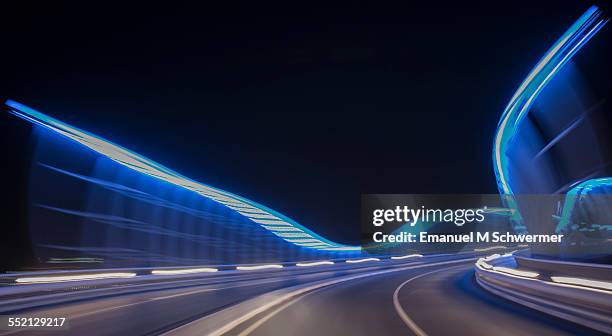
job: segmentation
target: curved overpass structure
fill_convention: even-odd
[[[300,247],[322,251],[339,252],[359,252],[362,247],[344,245],[326,239],[286,216],[263,205],[226,191],[190,179],[160,164],[98,136],[65,123],[12,100],[8,100],[5,104],[9,107],[9,112],[25,120],[48,129],[74,141],[112,160],[121,165],[137,172],[188,190],[231,209],[256,224],[267,230],[286,242]]]

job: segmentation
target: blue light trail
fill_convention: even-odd
[[[498,188],[509,208],[518,209],[509,179],[509,166],[507,154],[509,145],[517,133],[520,126],[535,100],[544,88],[567,62],[609,21],[602,17],[602,11],[594,6],[586,11],[557,41],[531,71],[510,100],[503,113],[494,139],[493,154],[494,171],[497,180]],[[527,232],[519,212],[516,211],[513,220],[517,233],[523,233]]]
[[[9,100],[5,103],[9,108],[9,112],[36,125],[49,129],[117,162],[121,165],[138,172],[189,190],[225,206],[233,210],[287,242],[301,247],[325,251],[333,251],[344,252],[361,250],[361,246],[351,246],[339,244],[326,239],[310,230],[284,215],[260,204],[229,192],[194,181],[158,163],[100,137],[67,124],[17,102]]]

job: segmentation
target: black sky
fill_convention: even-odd
[[[356,5],[316,7],[307,3],[287,7],[229,4],[225,7],[201,5],[197,7],[168,3],[164,7],[92,4],[69,5],[20,3],[11,5],[2,15],[2,53],[0,98],[10,98],[127,147],[194,179],[236,193],[272,207],[333,240],[348,243],[359,243],[359,202],[361,193],[496,193],[491,161],[491,143],[498,119],[508,99],[537,60],[591,3],[575,1],[486,3],[401,5]]]

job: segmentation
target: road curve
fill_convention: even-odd
[[[115,335],[119,334],[140,335],[149,335],[160,334],[249,299],[280,289],[359,274],[443,260],[454,259],[447,256],[419,259],[398,262],[389,260],[377,262],[355,264],[339,263],[332,265],[318,265],[314,267],[297,267],[275,270],[236,271],[227,276],[219,277],[204,276],[186,279],[182,281],[171,281],[171,288],[160,288],[158,284],[130,286],[117,286],[108,294],[109,288],[104,289],[104,296],[87,298],[88,290],[81,291],[76,288],[81,286],[88,287],[87,283],[74,284],[76,291],[57,294],[51,296],[77,296],[69,302],[50,303],[37,297],[35,302],[45,302],[38,307],[13,310],[3,310],[1,314],[12,316],[18,315],[60,317],[68,317],[70,328],[58,334],[83,335],[95,331],[96,335]],[[0,335],[27,335],[33,330],[21,330],[0,331]],[[134,292],[124,293],[125,288],[140,287]],[[42,288],[47,285],[28,285]],[[59,331],[50,331],[52,335],[57,335]],[[87,299],[77,299],[81,294]],[[41,330],[36,333],[44,334]]]
[[[499,298],[483,290],[475,283],[473,275],[473,257],[459,259],[455,256],[437,256],[399,262],[386,260],[354,265],[345,264],[323,265],[315,268],[301,267],[279,271],[250,271],[214,281],[204,278],[201,284],[190,280],[173,288],[144,287],[143,291],[101,297],[47,305],[30,309],[2,313],[63,317],[69,317],[70,328],[60,333],[52,332],[47,334],[85,335],[94,332],[98,335],[173,335],[214,334],[239,335],[440,335],[455,334],[478,335],[591,335],[592,331],[517,305]],[[257,302],[256,308],[268,305],[275,292],[281,292],[283,300],[264,309],[246,310],[220,321],[217,317],[245,306],[250,302]],[[0,331],[0,335],[27,335],[31,330]]]
[[[380,335],[460,335],[599,335],[595,331],[531,310],[494,296],[478,287],[473,278],[473,264],[468,262],[458,266],[445,265],[414,269],[380,275],[343,283],[313,292],[261,315],[227,334],[245,336],[250,335]]]

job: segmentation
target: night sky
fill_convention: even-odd
[[[351,5],[334,7],[294,6],[230,5],[226,8],[181,6],[171,2],[170,7],[81,5],[33,4],[22,2],[3,11],[1,27],[2,50],[0,99],[11,98],[144,155],[198,181],[242,195],[277,210],[334,241],[359,244],[359,206],[361,193],[497,193],[491,160],[492,139],[499,117],[511,95],[538,59],[591,3],[558,1],[547,3],[511,1],[499,4],[488,2],[476,3],[386,6]],[[16,124],[3,118],[4,136]],[[10,147],[27,146],[8,139]]]

